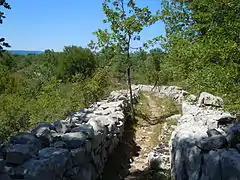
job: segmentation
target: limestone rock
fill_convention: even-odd
[[[31,147],[30,146],[32,145],[24,144],[15,144],[13,145],[9,145],[9,148],[8,146],[7,151],[6,162],[12,164],[20,165],[24,163],[29,157],[30,159],[31,154],[35,153],[31,151]]]
[[[47,147],[50,146],[50,142],[52,141],[52,133],[51,133],[52,131],[56,132],[52,129],[54,128],[48,128],[50,127],[46,126],[42,125],[44,126],[39,126],[33,130],[32,131],[32,132],[35,136],[39,138],[41,146],[41,147],[45,148],[43,147]]]
[[[217,180],[220,179],[228,180],[233,179],[240,179],[240,161],[239,163],[240,154],[234,149],[220,149],[216,151],[210,151],[210,152],[203,155],[202,164],[202,169],[199,178],[200,180],[211,179]]]
[[[50,123],[45,122],[42,122],[38,123],[36,127],[30,132],[36,135],[37,133],[38,135],[38,131],[42,128],[44,128],[45,130],[45,128],[50,130],[54,130],[55,132],[56,128]]]
[[[109,107],[113,108],[117,108],[119,111],[120,109],[119,108],[123,108],[123,101],[119,101],[117,102],[111,102],[104,104],[102,104],[99,108],[103,110],[110,108]]]
[[[0,158],[5,158],[6,156],[6,146],[2,144],[1,146],[0,144]]]
[[[238,124],[233,126],[228,130],[227,136],[227,140],[231,146],[231,147],[235,147],[237,143],[238,145],[240,142],[240,124]]]
[[[167,120],[171,120],[178,121],[181,117],[183,115],[179,114],[176,114],[171,116],[167,118],[165,119]]]
[[[90,112],[86,109],[81,109],[75,113],[72,118],[72,121],[75,122],[81,123],[85,122],[86,118],[85,120],[87,114],[92,113]]]
[[[80,147],[81,148],[73,149],[72,148],[71,153],[72,161],[74,166],[78,165],[82,165],[86,163],[88,159],[86,152],[86,151],[85,149]]]
[[[203,139],[199,141],[198,146],[201,150],[206,151],[214,150],[219,149],[226,147],[227,147],[227,140],[225,136],[221,135],[217,135],[209,137]]]
[[[81,180],[79,179],[84,180],[92,180],[96,178],[96,174],[94,173],[95,171],[93,165],[89,164],[87,165],[85,166],[87,167],[82,168],[81,171],[79,171],[76,175],[71,178],[74,180]]]
[[[66,167],[66,162],[67,164],[69,157],[70,159],[70,154],[68,150],[67,149],[63,149],[50,147],[51,148],[46,148],[40,151],[39,152],[39,159],[31,159],[22,165],[24,177],[27,179],[31,179],[35,180],[46,179],[46,180],[57,179],[57,177],[61,177],[63,174]]]
[[[221,169],[220,173],[222,173],[222,179],[240,179],[240,154],[237,150],[233,149],[228,149],[230,150],[226,150],[222,151],[221,156]]]
[[[188,94],[185,98],[184,100],[188,102],[193,102],[193,103],[197,101],[197,96],[196,96],[192,94]]]
[[[220,109],[223,107],[223,99],[206,92],[202,92],[197,99],[197,97],[188,93],[181,88],[174,86],[162,86],[153,88],[153,86],[144,85],[140,85],[140,89],[143,91],[152,92],[159,96],[166,96],[171,98],[177,102],[182,104],[182,115],[178,120],[178,124],[171,136],[169,144],[171,152],[171,163],[173,175],[175,180],[197,180],[240,179],[240,172],[239,167],[240,157],[240,126],[239,121],[236,121],[228,112],[224,112]],[[157,153],[157,151],[153,151],[149,156],[152,161],[152,165],[161,165],[163,158],[161,153]],[[230,149],[226,148],[230,144]]]
[[[54,121],[52,124],[55,128],[58,133],[65,133],[70,129],[67,127],[67,123],[61,120],[56,120],[58,121]]]
[[[234,124],[236,120],[237,119],[231,116],[224,116],[226,117],[222,117],[216,121],[218,121],[218,126],[232,124]]]
[[[236,148],[239,152],[240,154],[240,143],[238,143],[237,145],[236,143]]]
[[[79,125],[71,130],[71,132],[81,132],[87,135],[87,137],[91,139],[91,137],[92,139],[94,135],[94,131],[92,126],[88,124],[83,124]]]
[[[221,107],[223,106],[223,102],[222,98],[218,97],[206,92],[202,92],[199,97],[198,100],[198,104],[201,105],[213,106],[217,107]]]
[[[1,174],[0,172],[0,179],[3,180],[12,180],[8,174],[5,173]]]
[[[182,114],[185,115],[190,114],[191,115],[195,114],[199,111],[200,111],[199,107],[198,107],[195,105],[191,104],[188,102],[183,102],[182,105]]]
[[[80,147],[82,147],[84,145],[87,138],[87,137],[84,133],[80,132],[70,132],[72,133],[67,133],[63,135],[62,135],[61,139],[63,140],[61,141],[64,141],[69,149],[74,149]]]
[[[95,132],[94,135],[94,137],[91,142],[92,144],[92,149],[95,149],[96,148],[101,144],[104,137],[104,134],[101,132]]]
[[[221,171],[222,171],[220,163],[221,158],[220,154],[222,150],[222,149],[215,151],[211,151],[208,153],[203,153],[200,155],[201,159],[201,168],[197,171],[199,171],[199,178],[197,179],[204,180],[208,180],[212,179],[215,180],[222,179],[221,176]]]
[[[147,92],[151,92],[154,87],[155,86],[145,85],[141,85],[141,90]],[[157,88],[156,87],[156,89],[157,89]]]
[[[214,136],[221,135],[223,134],[215,129],[210,129],[207,131],[207,134],[209,137]]]
[[[0,173],[4,172],[5,164],[5,160],[0,158]]]
[[[170,170],[170,155],[168,153],[169,149],[167,148],[169,147],[159,146],[155,148],[154,149],[152,152],[150,152],[148,156],[148,160],[150,167],[156,170]]]
[[[169,143],[171,148],[171,162],[173,175],[175,180],[186,180],[235,179],[240,179],[239,176],[240,172],[238,167],[240,162],[239,153],[237,150],[237,146],[240,141],[240,125],[234,125],[235,121],[233,117],[229,113],[221,111],[218,107],[223,107],[223,100],[219,97],[214,96],[211,94],[203,92],[199,96],[197,104],[188,102],[182,102],[182,110],[183,116],[178,120],[178,125],[172,134],[171,139]],[[230,142],[231,147],[236,149],[227,149]]]
[[[57,148],[67,148],[67,144],[63,141],[58,141],[54,142],[51,146]]]
[[[159,93],[164,95],[165,96],[169,97],[176,101],[178,103],[182,103],[185,98],[189,93],[182,89],[182,88],[175,86],[162,86],[158,89],[160,89],[159,92]]]
[[[108,120],[109,119],[105,116],[99,116],[95,118],[92,118],[89,120],[87,124],[91,125],[93,128],[94,132],[102,132],[106,131],[106,127],[109,125]]]
[[[23,132],[19,133],[15,136],[10,137],[10,139],[9,143],[14,144],[33,144],[37,146],[39,146],[39,141],[36,136],[30,133],[26,132]]]

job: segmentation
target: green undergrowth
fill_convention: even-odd
[[[172,125],[177,125],[177,121],[173,120],[165,120],[166,118],[171,116],[175,114],[180,114],[181,110],[180,106],[175,103],[172,99],[168,98],[162,98],[158,97],[155,95],[151,94],[151,98],[154,99],[156,103],[159,108],[159,114],[161,118],[161,119],[160,123],[156,124],[156,125],[154,128],[154,132],[152,136],[152,144],[154,147],[158,145],[160,142],[167,143],[169,142],[171,135],[172,132],[170,128],[171,128]],[[159,140],[159,136],[161,133],[164,134],[164,137],[160,139]],[[164,125],[167,129],[165,131],[164,127]]]
[[[139,96],[138,102],[135,107],[135,113],[138,124],[139,123],[144,121],[144,119],[149,118],[150,118],[150,114],[151,116],[149,109],[148,101],[146,96],[145,96],[142,92]]]
[[[171,98],[167,97],[160,97],[156,95],[152,94],[150,94],[151,99],[153,99],[157,105],[159,109],[159,113],[161,117],[167,117],[171,116],[175,114],[179,114],[181,110],[181,107],[174,102]]]
[[[166,121],[165,119],[175,114],[179,114],[180,112],[180,108],[172,99],[164,97],[165,98],[161,97],[155,95],[151,93],[142,93],[139,98],[139,102],[136,106],[135,109],[136,114],[137,124],[135,128],[138,128],[142,126],[153,126],[153,132],[150,143],[151,147],[154,147],[158,145],[160,141],[159,140],[159,136],[163,130],[164,123],[165,125],[166,123],[167,127],[170,127],[177,124],[177,122],[173,120],[170,120]],[[166,134],[166,135],[161,141],[165,143],[169,141],[171,134],[171,132],[170,132]],[[146,97],[149,96],[150,100]],[[149,102],[152,101],[152,103]],[[153,105],[154,102],[154,107]]]
[[[15,134],[19,132],[26,131],[30,129],[40,122],[50,122],[57,120],[65,119],[71,112],[78,111],[79,109],[88,107],[92,103],[100,100],[103,98],[108,96],[111,91],[115,89],[115,87],[109,85],[109,80],[106,72],[100,70],[96,70],[91,77],[87,78],[83,81],[82,79],[73,81],[63,82],[54,77],[50,79],[46,80],[38,87],[28,87],[28,85],[24,85],[23,90],[18,92],[10,93],[5,93],[0,96],[0,143],[4,141],[8,137]]]

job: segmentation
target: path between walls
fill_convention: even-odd
[[[166,131],[162,131],[163,128],[159,128],[160,135],[159,139],[162,140],[161,135],[167,134],[172,138],[166,139],[168,146],[160,141],[159,146],[152,151],[149,147],[149,142],[152,130],[150,126],[138,128],[134,131],[133,124],[129,125],[125,124],[127,134],[132,136],[124,136],[123,141],[117,149],[114,155],[110,161],[111,163],[107,165],[105,171],[109,172],[113,175],[115,173],[116,176],[103,176],[103,180],[111,179],[120,180],[146,180],[169,179],[169,176],[162,178],[157,171],[153,172],[148,166],[147,156],[149,148],[151,152],[148,157],[149,161],[153,161],[157,168],[166,169],[165,173],[169,174],[170,167],[173,174],[173,179],[180,180],[204,180],[209,179],[220,180],[240,179],[240,153],[240,124],[228,113],[223,111],[223,100],[219,97],[213,95],[203,91],[198,97],[189,93],[178,87],[174,86],[161,86],[152,91],[153,87],[146,85],[141,85],[141,92],[151,92],[160,97],[165,96],[169,97],[182,106],[182,112],[170,118],[165,119],[164,126],[170,119],[178,123],[167,126]],[[156,109],[153,103],[155,99],[150,100],[147,96],[150,114],[150,120],[154,120],[154,113]],[[119,169],[116,168],[118,163],[118,156],[126,160],[123,164],[120,159]],[[169,158],[171,158],[171,166],[170,165]],[[168,132],[169,126],[171,130]]]
[[[153,148],[151,144],[152,138],[153,132],[154,134],[154,129],[156,128],[157,124],[152,125],[146,121],[142,121],[144,122],[139,122],[139,126],[136,131],[136,135],[135,140],[138,146],[142,147],[141,148],[139,152],[139,156],[133,158],[133,160],[131,164],[130,172],[132,173],[136,171],[143,171],[147,168],[149,167],[148,162],[148,154],[152,151],[152,147]],[[154,99],[152,99],[148,94],[144,94],[147,99],[148,108],[150,115],[149,121],[154,123],[155,119],[156,119],[161,116],[159,113],[159,108],[156,103]]]
[[[111,179],[118,180],[150,180],[159,179],[159,176],[157,176],[155,171],[150,168],[148,160],[149,158],[149,154],[157,144],[153,144],[154,132],[160,123],[164,123],[162,122],[156,123],[162,116],[160,109],[165,107],[163,106],[160,107],[156,102],[156,99],[152,98],[149,93],[144,93],[145,100],[148,108],[147,108],[149,115],[148,119],[138,120],[137,124],[125,124],[125,132],[123,137],[123,141],[120,144],[118,148],[116,148],[116,152],[111,156],[105,167],[102,179],[105,180]],[[160,128],[157,134],[159,135]],[[140,101],[139,104],[144,103]]]
[[[169,169],[169,158],[170,154],[169,149],[171,150],[171,155],[172,169],[176,180],[180,180],[187,179],[191,180],[208,179],[205,177],[213,177],[209,179],[240,179],[240,124],[228,113],[223,112],[217,107],[221,107],[223,103],[222,99],[205,92],[201,93],[198,98],[175,86],[164,86],[156,88],[153,92],[156,96],[165,96],[169,97],[182,105],[182,116],[174,116],[173,122],[178,122],[177,126],[172,124],[167,115],[163,117],[162,109],[168,110],[172,108],[162,106],[156,98],[150,94],[145,94],[146,108],[147,116],[141,116],[142,121],[137,124],[129,118],[129,96],[126,90],[113,92],[108,98],[100,102],[95,103],[88,108],[78,112],[70,119],[53,121],[53,123],[41,123],[31,132],[21,133],[17,136],[11,137],[9,142],[0,147],[0,179],[10,180],[15,179],[38,180],[42,179],[95,180],[99,175],[102,180],[148,180],[163,179],[158,172],[148,167],[152,159],[159,168],[165,167]],[[152,92],[152,86],[142,85],[135,89],[134,92],[136,102],[140,91],[145,92]],[[157,132],[159,146],[152,151],[153,147],[151,143],[154,132]],[[168,146],[169,139],[163,136],[167,135],[172,136]],[[160,122],[161,126],[157,126],[156,122]],[[171,128],[175,126],[173,134]],[[109,153],[113,155],[108,158]],[[140,101],[139,104],[144,103]]]

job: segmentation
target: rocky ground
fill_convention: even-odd
[[[145,93],[140,99],[139,104],[136,108],[136,122],[130,122],[127,124],[125,124],[125,131],[123,139],[116,151],[110,158],[105,167],[102,179],[105,180],[112,179],[116,180],[120,179],[129,180],[145,180],[164,179],[168,179],[165,175],[154,167],[150,167],[149,160],[149,156],[154,148],[157,146],[156,151],[160,149],[166,154],[167,161],[169,162],[166,166],[170,166],[169,153],[168,141],[171,135],[171,132],[174,125],[166,123],[166,118],[169,114],[168,109],[169,104],[165,104],[165,101],[161,102],[161,99],[150,94]]]

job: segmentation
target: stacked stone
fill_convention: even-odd
[[[193,100],[193,102],[196,98],[196,96],[190,94],[182,88],[181,87],[173,86],[158,86],[144,85],[133,86],[135,87],[140,87],[141,89],[141,91],[147,92],[151,92],[158,96],[163,97],[168,97],[172,99],[178,103],[181,104],[184,100],[188,99],[189,100]]]
[[[114,91],[108,98],[102,101],[92,104],[89,108],[80,110],[65,120],[58,120],[51,123],[44,122],[40,123],[30,132],[24,132],[10,138],[8,142],[4,143],[0,148],[0,180],[15,180],[19,179],[30,180],[93,180],[100,177],[109,153],[110,155],[116,147],[121,139],[124,129],[124,123],[129,116],[129,93],[126,91]],[[136,87],[133,90],[133,94],[134,100],[138,96],[140,88]]]
[[[168,159],[170,159],[166,155],[166,148],[161,146],[160,143],[149,155],[149,163],[155,168],[163,170],[170,170],[170,163],[173,177],[176,180],[199,180],[240,179],[240,119],[232,116],[230,113],[223,111],[223,101],[221,98],[205,92],[200,93],[198,97],[188,93],[181,88],[174,86],[163,86],[157,87],[146,85],[141,85],[141,90],[155,93],[155,95],[170,97],[178,103],[182,105],[182,116],[177,115],[173,118],[179,123],[173,132],[169,143],[171,163]]]
[[[222,179],[240,179],[240,155],[239,151],[240,143],[240,125],[238,119],[230,114],[222,110],[223,102],[221,98],[205,92],[202,92],[196,102],[183,102],[182,107],[182,116],[178,121],[178,126],[172,134],[170,143],[171,149],[171,162],[174,179],[179,180],[185,179],[194,180],[200,180],[211,179],[215,180]]]

